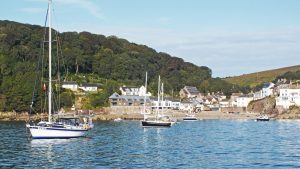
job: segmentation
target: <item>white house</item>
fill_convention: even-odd
[[[85,84],[81,84],[81,86],[77,87],[85,91],[92,92],[93,92],[97,91],[98,87],[97,84],[93,84],[83,83]]]
[[[73,91],[77,91],[78,90],[78,86],[77,82],[64,82],[63,81],[62,88],[69,89]]]
[[[300,89],[279,89],[280,94],[279,97],[276,98],[276,105],[278,106],[282,106],[282,107],[287,109],[288,108],[293,105],[295,105],[300,106]]]
[[[262,99],[263,98],[262,94],[262,90],[255,92],[254,95],[254,100]]]
[[[175,110],[179,110],[180,108],[181,103],[180,100],[173,100],[171,103],[171,108]]]
[[[231,97],[229,101],[229,107],[237,107],[237,98],[243,95],[243,93],[232,93]]]
[[[230,107],[230,103],[229,100],[223,100],[219,102],[220,107],[224,108],[225,107]]]
[[[175,100],[173,99],[167,98],[162,101],[160,99],[160,101],[159,106],[158,104],[157,98],[155,97],[151,97],[152,107],[152,108],[156,109],[157,107],[158,106],[160,107],[158,108],[171,109],[179,109],[181,104],[179,100]]]
[[[262,95],[263,98],[269,96],[273,95],[273,91],[275,84],[271,82],[272,83],[266,83],[263,87],[261,91]]]
[[[138,87],[130,87],[122,86],[124,87],[120,87],[121,94],[125,96],[146,96],[144,95],[148,96],[150,96],[153,95],[149,92],[146,93],[146,88],[144,86]]]
[[[182,103],[181,101],[180,108],[178,109],[185,111],[192,111],[194,106],[193,107],[193,102],[189,101],[183,101]]]
[[[254,100],[253,94],[249,94],[251,95],[244,95],[240,96],[237,98],[236,99],[236,103],[237,105],[235,106],[240,107],[247,107],[249,103],[253,100]]]

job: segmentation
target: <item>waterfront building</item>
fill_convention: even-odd
[[[232,93],[232,94],[229,101],[229,107],[237,107],[237,98],[243,95],[243,93]]]
[[[293,105],[300,106],[300,88],[288,88],[284,89],[279,89],[279,95],[276,99],[276,106],[280,106],[286,109]]]
[[[236,98],[236,107],[240,107],[244,108],[248,106],[249,103],[253,100],[254,100],[254,95],[252,94],[246,94],[248,95],[244,94],[246,95],[242,95]]]
[[[170,97],[165,97],[164,100],[160,100],[160,103],[158,103],[158,101],[156,97],[150,97],[152,108],[153,109],[157,109],[158,106],[161,110],[162,108],[167,109],[171,109],[176,110],[180,109],[181,102],[179,102],[181,101]]]
[[[109,100],[111,107],[118,106],[143,106],[144,104],[145,99],[146,101],[146,106],[151,106],[151,102],[149,97],[147,95],[146,100],[144,96],[134,96],[120,95],[117,93],[113,93],[109,98]]]
[[[126,86],[120,87],[121,94],[125,96],[149,96],[153,95],[149,92],[146,93],[146,89],[145,86],[142,85],[141,87],[128,87]]]
[[[182,101],[180,105],[180,108],[178,109],[185,111],[192,111],[194,106],[193,107],[193,103],[194,102],[190,101],[186,100],[188,101]]]

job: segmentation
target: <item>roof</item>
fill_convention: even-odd
[[[110,99],[119,98],[121,96],[119,94],[115,92],[116,93],[114,93],[108,98]]]
[[[64,80],[63,85],[77,85],[77,82],[69,81],[65,81]]]
[[[142,100],[142,102],[145,98],[144,96],[135,96],[119,95],[118,93],[114,93],[108,98],[111,99],[122,99],[128,101],[138,101]],[[150,100],[151,99],[147,96],[146,95],[146,101],[149,102]]]
[[[84,83],[80,85],[83,87],[98,87],[98,85],[96,84],[95,84]]]
[[[126,90],[139,89],[139,87],[128,87],[124,86],[120,88],[124,91]]]
[[[198,89],[196,87],[192,86],[186,86],[185,85],[184,90],[191,94],[196,94],[196,95],[200,93]]]
[[[254,94],[250,93],[252,94],[244,94],[238,97],[241,97],[239,98],[244,97],[245,98],[246,97],[247,98],[254,97]]]

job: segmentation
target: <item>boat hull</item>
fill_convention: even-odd
[[[187,117],[183,118],[183,121],[198,121],[198,119],[193,117]]]
[[[256,119],[256,121],[269,121],[269,119]]]
[[[142,127],[171,127],[171,124],[173,123],[169,122],[157,121],[141,121]]]
[[[30,132],[33,139],[60,139],[75,138],[82,137],[86,136],[88,130],[78,129],[70,129],[62,128],[44,127],[29,127]]]

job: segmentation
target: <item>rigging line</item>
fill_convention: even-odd
[[[38,73],[36,75],[36,76],[34,84],[34,86],[33,90],[31,103],[29,113],[30,114],[33,112],[31,111],[35,109],[33,109],[33,104],[35,100],[34,99],[36,92],[37,80],[38,82],[37,78],[38,80]],[[36,72],[38,72],[39,67],[40,66],[41,58],[41,57],[40,58],[39,56],[38,63],[36,68]],[[46,14],[45,23],[44,25],[46,25],[48,15],[49,5],[48,6]],[[41,52],[42,53],[44,53],[40,51],[40,56],[41,56]],[[30,117],[29,115],[29,119],[30,121]]]
[[[60,36],[57,36],[58,40],[57,38],[58,47],[60,50],[60,54],[62,62],[62,64],[64,68],[65,76],[64,80],[66,80],[68,75],[68,67],[65,61],[64,56],[62,50],[62,44],[61,43]]]
[[[59,48],[59,36],[58,31],[55,31],[56,37],[56,43],[57,47],[56,47],[57,63],[57,77],[58,75],[57,79],[58,78],[56,82],[56,86],[58,98],[57,97],[58,101],[58,108],[60,108],[60,97],[59,97],[61,93],[60,87],[61,83],[60,65],[60,61]]]

